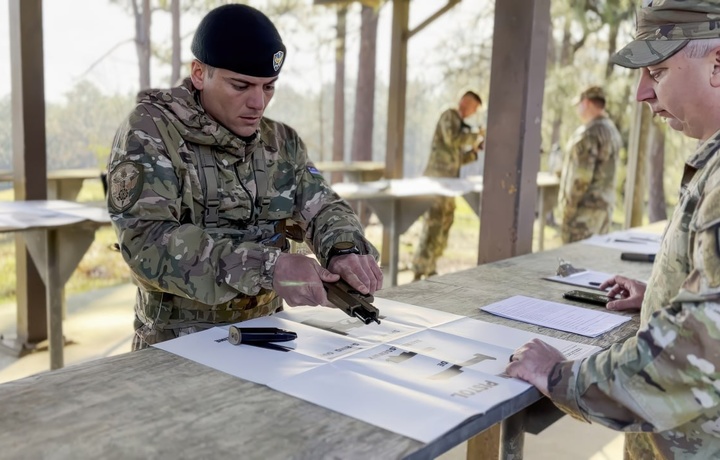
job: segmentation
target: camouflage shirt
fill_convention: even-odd
[[[139,287],[135,312],[142,322],[157,328],[186,326],[196,323],[234,322],[271,313],[281,304],[272,290],[274,269],[279,253],[287,249],[284,224],[289,219],[295,223],[299,238],[305,240],[324,266],[333,242],[353,241],[368,253],[377,256],[377,250],[364,238],[361,225],[349,206],[329,186],[308,159],[304,144],[295,131],[283,124],[263,117],[259,130],[251,140],[245,141],[211,119],[199,103],[199,96],[188,78],[181,86],[168,90],[151,90],[140,94],[138,104],[117,132],[109,161],[108,206],[121,251]],[[205,181],[217,181],[218,215],[217,229],[205,226]],[[199,174],[199,148],[211,152],[215,175]],[[258,196],[258,164],[265,168],[265,200]],[[265,216],[261,218],[263,202],[267,205]]]
[[[569,141],[569,151],[564,159],[560,184],[559,201],[561,221],[570,236],[563,239],[566,243],[586,238],[597,232],[603,223],[597,220],[610,220],[615,200],[615,179],[617,162],[622,144],[621,136],[612,121],[606,116],[599,116],[576,130]],[[579,234],[576,238],[571,235],[575,226]]]
[[[472,133],[469,126],[465,124],[457,109],[447,109],[441,116],[436,126],[432,144],[432,149],[424,175],[430,177],[459,177],[461,165],[477,160],[477,153],[471,151],[466,153],[465,147],[471,147],[477,141],[478,133]]]
[[[631,459],[657,459],[661,458],[692,459],[720,458],[720,152],[720,131],[701,146],[687,162],[678,205],[666,229],[643,303],[641,327],[636,336],[583,361],[570,361],[557,364],[549,377],[549,388],[553,401],[565,411],[582,420],[593,421],[618,430],[626,431],[626,449]]]

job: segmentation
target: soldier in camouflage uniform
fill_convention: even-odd
[[[428,177],[459,177],[462,165],[478,160],[478,151],[482,146],[478,145],[479,133],[473,132],[463,120],[476,113],[482,104],[481,98],[474,92],[468,91],[461,98],[457,109],[453,108],[443,112],[436,126],[429,161],[424,174]],[[449,231],[454,219],[455,201],[454,197],[438,197],[425,215],[419,243],[412,262],[412,267],[416,280],[435,274],[437,261],[447,246]]]
[[[304,144],[293,128],[263,117],[285,57],[285,47],[270,20],[259,11],[244,5],[231,4],[214,9],[202,21],[193,40],[191,75],[181,86],[167,90],[150,90],[140,94],[138,104],[116,134],[109,162],[108,205],[121,252],[138,286],[134,349],[221,324],[229,324],[277,312],[285,301],[290,305],[329,305],[322,281],[337,281],[341,277],[360,292],[371,293],[382,286],[382,274],[376,262],[377,250],[364,238],[362,227],[348,204],[335,194],[308,159]],[[306,242],[319,261],[299,254],[288,254],[287,236]]]
[[[601,87],[591,87],[582,93],[577,106],[579,115],[583,123],[573,134],[569,142],[568,154],[564,159],[561,177],[559,199],[561,222],[561,236],[564,244],[585,239],[595,234],[608,233],[615,199],[615,176],[618,157],[622,142],[619,132],[605,112],[605,95]]]
[[[614,63],[631,68],[643,68],[636,98],[649,104],[654,113],[666,118],[671,127],[701,141],[699,148],[687,159],[681,185],[679,202],[666,228],[647,288],[616,277],[610,284],[617,283],[615,291],[627,291],[634,301],[642,301],[640,329],[635,337],[584,360],[568,361],[555,349],[538,340],[528,343],[512,354],[507,373],[531,382],[566,412],[581,420],[597,423],[626,432],[625,452],[628,459],[720,459],[720,2],[689,0],[656,0],[646,2],[638,14],[637,38],[613,57]]]

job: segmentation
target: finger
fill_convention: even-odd
[[[356,288],[360,292],[364,294],[369,294],[374,287],[375,281],[373,276],[371,279],[371,272],[367,262],[367,256],[361,256],[358,260],[359,268],[353,271],[358,284]]]
[[[332,306],[327,297],[327,292],[322,284],[323,283],[309,283],[306,288],[305,293],[306,301],[307,301],[306,305],[313,306],[321,305],[326,306]],[[329,273],[333,276],[339,277],[339,275]]]
[[[327,282],[335,282],[339,280],[340,279],[340,275],[331,272],[321,267],[319,267],[318,274],[321,280]]]
[[[373,260],[371,264],[372,270],[375,276],[376,282],[376,290],[380,290],[383,288],[384,276],[382,271],[379,265]]]
[[[638,310],[640,307],[640,300],[636,297],[631,297],[622,299],[610,302],[605,306],[609,310],[615,311]]]
[[[613,298],[619,295],[623,296],[623,292],[627,292],[623,288],[618,285],[614,286],[609,292],[608,290],[607,296]]]
[[[372,256],[366,255],[368,256],[364,256],[363,264],[364,272],[367,276],[369,281],[367,285],[370,294],[372,294],[376,291],[382,288],[383,276],[382,272],[380,268],[375,260]]]
[[[368,282],[366,275],[365,277],[367,281],[363,282],[357,273],[352,273],[346,278],[344,278],[350,285],[359,292],[363,294],[369,294],[369,290],[366,283]]]
[[[609,287],[614,286],[617,284],[614,276],[611,278],[605,281],[600,284],[599,289],[604,290]]]

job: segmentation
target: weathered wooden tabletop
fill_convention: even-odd
[[[233,458],[256,459],[383,458],[433,458],[538,400],[539,392],[532,390],[464,423],[431,443],[424,444],[256,384],[222,373],[156,348],[94,361],[0,385],[0,457],[64,459],[99,458]],[[559,256],[579,267],[645,279],[649,276],[651,264],[620,261],[619,251],[582,244],[573,244],[551,251],[526,255],[382,291],[377,296],[454,313],[552,336],[605,347],[634,335],[638,322],[637,315],[620,327],[594,339],[501,318],[479,311],[479,307],[513,295],[522,294],[544,299],[562,301],[562,293],[575,287],[540,279],[555,274]],[[353,394],[351,398],[373,398],[372,394],[361,395]]]

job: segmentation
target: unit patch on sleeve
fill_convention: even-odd
[[[139,199],[143,184],[142,178],[143,174],[142,170],[136,163],[129,161],[125,161],[118,164],[111,172],[108,178],[109,190],[109,204],[113,211],[118,212],[122,212],[130,208]]]
[[[307,165],[307,169],[311,174],[315,175],[322,176],[322,174],[313,164],[309,164]]]

